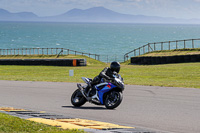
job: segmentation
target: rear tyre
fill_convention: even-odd
[[[71,97],[71,101],[72,105],[76,106],[74,107],[79,107],[86,103],[88,101],[86,99],[82,94],[78,88],[72,95]]]
[[[111,92],[107,94],[105,101],[105,107],[108,109],[113,109],[119,106],[123,98],[122,93],[123,92],[112,91]]]

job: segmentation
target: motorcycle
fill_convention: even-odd
[[[113,74],[113,77],[115,77],[111,80],[107,80],[103,78],[102,78],[100,83],[94,86],[94,89],[90,89],[85,95],[84,89],[89,85],[92,80],[92,79],[84,77],[82,77],[82,80],[87,84],[84,86],[80,85],[82,84],[77,84],[78,89],[74,91],[74,92],[71,97],[71,102],[75,107],[79,107],[85,104],[87,101],[94,104],[99,105],[106,105],[104,106],[108,109],[113,109],[119,106],[123,98],[122,92],[124,91],[124,85],[123,78],[118,74]]]

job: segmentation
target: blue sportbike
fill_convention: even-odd
[[[123,97],[122,93],[124,89],[124,85],[123,78],[118,74],[113,74],[113,76],[112,80],[107,80],[102,78],[100,83],[94,86],[94,89],[90,89],[87,94],[84,93],[84,89],[89,85],[92,80],[93,79],[82,77],[82,80],[87,84],[83,86],[81,84],[77,84],[78,89],[74,91],[74,92],[71,97],[71,102],[75,107],[79,107],[85,104],[87,101],[94,104],[99,105],[106,105],[104,106],[108,109],[113,109],[119,106],[123,98]]]

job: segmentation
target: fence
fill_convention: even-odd
[[[200,39],[188,39],[184,40],[168,41],[163,42],[159,42],[149,43],[133,50],[125,54],[123,60],[123,55],[101,55],[101,57],[97,54],[86,53],[68,49],[64,48],[27,48],[9,49],[0,49],[0,55],[59,55],[67,55],[71,54],[78,55],[85,55],[89,57],[103,62],[107,62],[107,63],[115,60],[116,61],[122,62],[128,60],[130,56],[131,57],[132,57],[140,55],[154,51],[161,50],[181,49],[192,48],[200,48]]]
[[[0,49],[0,55],[67,55],[71,54],[78,55],[85,55],[91,58],[104,62],[108,63],[115,60],[116,61],[123,62],[123,55],[102,55],[87,53],[77,51],[63,48],[20,48],[16,49]]]
[[[159,42],[149,43],[133,50],[129,52],[124,55],[124,61],[128,60],[128,59],[131,55],[132,57],[140,55],[151,52],[159,50],[167,50],[178,49],[195,48],[200,48],[200,39],[187,39],[185,40],[179,40],[171,41]],[[199,43],[196,42],[199,41]]]
[[[85,55],[89,57],[93,58],[97,60],[99,60],[99,57],[100,55],[88,53],[81,52],[73,50],[62,48],[20,48],[16,49],[0,49],[0,55],[59,55],[57,56],[62,55],[67,55],[71,54],[78,55]]]

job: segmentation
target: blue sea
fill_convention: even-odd
[[[64,48],[73,50],[101,55],[100,58],[103,61],[108,61],[108,62],[112,60],[123,61],[124,54],[132,50],[148,43],[164,41],[188,39],[196,38],[200,38],[200,25],[189,25],[167,24],[123,24],[101,23],[69,23],[27,22],[0,22],[0,49],[19,48]]]

